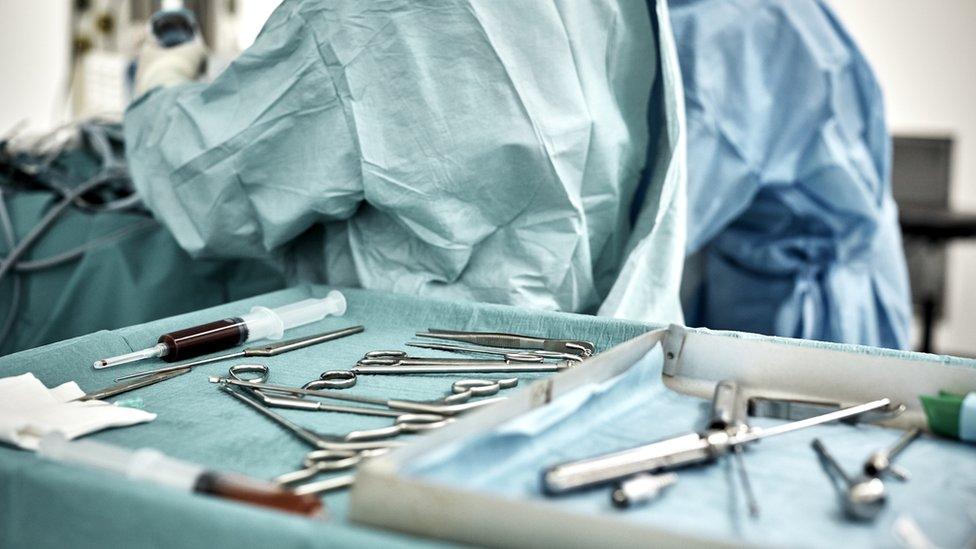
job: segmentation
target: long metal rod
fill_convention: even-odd
[[[355,366],[347,370],[356,374],[367,375],[398,375],[421,374],[465,374],[498,373],[528,373],[557,372],[569,367],[562,363],[532,363],[512,364],[494,363],[479,364],[433,365],[373,365]]]
[[[252,389],[274,391],[286,393],[320,397],[337,400],[387,407],[387,400],[356,395],[343,394],[339,394],[329,391],[314,390],[267,383],[261,383],[211,376],[209,379],[211,383],[218,383],[226,385],[234,385]]]
[[[742,454],[742,445],[736,445],[733,450],[734,465],[738,468],[740,484],[742,486],[749,511],[750,516],[754,518],[758,518],[760,514],[760,509],[747,472]]]
[[[566,353],[561,353],[553,351],[508,349],[509,348],[495,348],[480,346],[469,346],[446,343],[432,343],[411,341],[404,345],[411,347],[457,353],[496,356],[501,357],[507,361],[524,362],[539,362],[547,358],[555,358],[568,359],[565,357],[573,357],[569,360],[580,360],[579,356]]]
[[[840,465],[833,456],[826,448],[818,437],[811,442],[811,446],[828,470],[828,474],[835,475],[840,479],[849,487],[854,483],[853,479]]]
[[[150,370],[141,371],[127,374],[115,378],[115,381],[121,381],[134,378],[149,376],[185,368],[188,369],[198,366],[231,359],[245,357],[245,350],[240,351],[203,359],[183,364],[176,365]]]
[[[917,428],[914,428],[903,434],[885,453],[889,460],[893,459],[907,447],[914,440],[921,435],[921,429]]]
[[[891,405],[891,399],[885,398],[849,407],[806,419],[780,425],[766,429],[754,429],[732,437],[731,444],[742,444],[803,429],[810,427],[851,417]]]

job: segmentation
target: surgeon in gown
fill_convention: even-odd
[[[784,336],[900,348],[908,347],[912,309],[896,208],[890,189],[890,139],[886,129],[881,92],[869,65],[827,5],[822,0],[671,0],[671,13],[685,89],[688,136],[688,254],[683,295],[688,324]]]
[[[285,0],[269,19],[255,43],[212,82],[186,82],[204,54],[198,42],[164,50],[150,45],[141,57],[137,85],[141,94],[128,109],[124,122],[128,161],[139,195],[185,249],[196,256],[272,258],[292,283],[313,282],[400,292],[433,298],[472,300],[551,310],[586,312],[660,323],[682,321],[679,292],[685,247],[684,140],[682,93],[666,2],[600,0],[419,2],[414,0]]]

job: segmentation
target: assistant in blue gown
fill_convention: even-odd
[[[671,13],[685,89],[688,135],[688,257],[682,295],[687,324],[784,336],[902,348],[908,347],[911,316],[910,293],[895,204],[890,191],[890,141],[884,118],[882,94],[868,64],[828,6],[817,0],[673,0]]]

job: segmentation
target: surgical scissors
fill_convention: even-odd
[[[505,397],[497,397],[468,402],[454,404],[416,401],[412,400],[375,398],[334,392],[308,389],[263,383],[258,383],[214,376],[209,376],[209,382],[224,385],[232,385],[247,388],[299,395],[314,396],[329,399],[361,403],[399,411],[435,414],[445,416],[453,416],[477,408],[505,400]]]
[[[303,460],[304,469],[278,477],[277,482],[283,485],[310,478],[321,472],[347,469],[355,467],[365,458],[384,453],[402,444],[394,441],[346,441],[319,434],[294,423],[265,407],[256,400],[244,394],[244,391],[224,385],[220,387],[227,393],[248,405],[284,428],[301,440],[316,449],[308,452]],[[351,486],[354,475],[343,475],[337,479],[329,479],[297,487],[292,491],[306,494],[315,494]]]
[[[461,331],[428,328],[427,332],[416,333],[417,337],[422,337],[455,341],[461,341],[491,347],[498,347],[524,350],[528,349],[554,351],[571,353],[583,357],[591,356],[596,349],[592,342],[581,340],[552,339],[498,332],[483,332]]]
[[[507,389],[517,386],[519,379],[514,377],[496,380],[480,379],[466,379],[455,381],[451,386],[452,393],[441,400],[448,404],[466,402],[476,396],[488,396],[496,394],[502,389]],[[356,385],[360,371],[355,367],[349,370],[330,370],[320,374],[320,379],[306,383],[302,388],[312,390],[346,388]],[[405,372],[401,370],[389,372],[395,375],[414,373],[409,371]]]
[[[544,363],[541,358],[531,361],[520,361],[442,358],[438,357],[411,357],[402,351],[394,350],[370,351],[356,363],[356,367],[377,366],[391,366],[399,368],[401,372],[410,371],[417,373],[504,373],[527,372],[553,372],[577,365],[578,361],[562,361],[554,363]],[[420,372],[417,368],[432,368],[438,370]]]
[[[502,348],[493,348],[481,346],[466,346],[443,343],[431,343],[410,341],[405,346],[459,353],[492,355],[502,357],[505,361],[526,362],[540,362],[546,359],[557,359],[569,361],[581,362],[584,358],[577,354],[556,351],[538,350],[521,350]]]
[[[423,424],[439,426],[439,422],[445,420],[444,416],[435,414],[402,412],[359,406],[334,405],[308,399],[286,396],[275,396],[269,395],[264,391],[256,389],[248,389],[249,392],[266,406],[315,411],[343,413],[394,418],[398,424],[407,424],[403,429],[418,431]],[[239,364],[231,367],[228,372],[228,376],[233,379],[258,383],[264,383],[269,373],[269,368],[263,365],[251,364]],[[256,375],[244,378],[247,373]]]
[[[324,450],[351,451],[356,451],[395,446],[402,445],[395,441],[349,441],[342,437],[324,435],[300,426],[269,409],[252,397],[247,395],[242,391],[225,385],[220,387],[228,394],[246,404],[273,421],[299,439],[316,448]]]
[[[302,460],[303,469],[283,474],[277,477],[273,481],[282,486],[288,486],[303,482],[316,476],[321,473],[348,470],[356,467],[365,460],[389,452],[389,447],[356,452],[346,451],[313,450],[307,453]],[[321,480],[292,487],[291,491],[299,495],[314,494],[319,494],[349,487],[353,483],[354,474],[336,476]]]
[[[557,372],[579,363],[574,361],[563,361],[556,363],[544,363],[541,358],[528,362],[513,362],[494,360],[411,357],[402,351],[391,350],[369,352],[354,366],[346,370],[329,370],[322,373],[319,380],[310,382],[302,388],[316,390],[324,388],[347,388],[356,384],[359,375],[460,374]],[[506,378],[499,380],[463,380],[454,384],[452,388],[454,394],[445,398],[445,402],[461,402],[467,400],[463,395],[473,391],[475,393],[467,396],[483,396],[497,393],[501,389],[516,387],[518,378]]]

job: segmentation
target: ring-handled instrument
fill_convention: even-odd
[[[394,424],[390,426],[366,430],[356,430],[336,438],[346,442],[373,440],[392,437],[406,433],[416,433],[442,427],[454,420],[437,414],[429,414],[402,412],[359,406],[332,405],[307,399],[284,396],[274,396],[266,394],[266,390],[244,389],[267,406],[319,411],[345,413],[394,418]],[[227,374],[234,379],[262,383],[267,379],[269,368],[263,365],[245,365],[233,365]]]
[[[841,404],[836,402],[786,398],[772,398],[760,396],[753,396],[747,400],[747,411],[749,416],[793,421],[805,419],[842,408]],[[895,418],[907,409],[905,405],[898,403],[886,408],[847,418],[839,421],[846,424],[875,423]]]
[[[372,407],[331,404],[319,401],[280,394],[270,394],[268,390],[249,390],[250,394],[266,406],[299,410],[329,412],[392,418],[398,424],[407,424],[400,429],[416,431],[438,427],[444,424],[445,417],[437,414],[426,414],[396,411]],[[241,364],[230,367],[228,371],[228,377],[232,379],[257,383],[264,383],[267,379],[270,370],[266,365],[250,364]]]
[[[353,370],[359,369],[358,373],[377,375],[396,373],[459,374],[482,373],[511,373],[556,372],[579,365],[576,361],[543,362],[539,360],[531,362],[513,362],[502,360],[494,360],[430,357],[412,357],[401,351],[391,350],[369,352],[359,360]]]
[[[193,362],[123,375],[114,380],[118,381],[138,377],[154,375],[160,373],[198,366],[215,362],[238,358],[261,358],[272,357],[296,350],[360,333],[364,331],[364,326],[354,326],[340,329],[266,345],[245,348],[235,352],[199,360]]]
[[[329,477],[318,481],[306,482],[322,473],[331,473],[353,469],[366,460],[389,452],[391,448],[378,448],[356,452],[350,451],[312,450],[305,455],[302,462],[302,469],[280,475],[272,480],[278,485],[289,488],[292,492],[300,495],[319,494],[346,488],[352,485],[355,475],[349,474]]]
[[[595,351],[594,343],[583,340],[554,339],[499,332],[484,332],[462,331],[428,328],[427,332],[416,333],[417,337],[466,342],[482,346],[526,350],[540,350],[570,353],[583,357],[591,356]]]
[[[317,449],[340,451],[359,451],[403,445],[395,441],[385,440],[348,440],[341,436],[326,435],[310,430],[295,423],[266,407],[256,399],[247,391],[234,388],[224,384],[221,388],[232,397],[242,402],[274,422],[297,438]]]
[[[550,359],[580,362],[585,359],[577,354],[564,352],[540,350],[523,350],[477,346],[460,345],[447,343],[436,343],[412,341],[405,344],[409,347],[419,348],[449,352],[467,354],[496,356],[510,362],[539,362]]]
[[[287,330],[317,321],[329,315],[344,315],[346,308],[346,300],[341,292],[331,291],[324,299],[308,299],[273,309],[260,306],[253,307],[249,313],[238,317],[227,318],[161,335],[155,346],[118,356],[94,361],[93,368],[99,369],[151,358],[161,358],[170,363],[199,356],[234,347],[241,344],[264,339],[279,340]]]
[[[495,397],[454,404],[397,399],[389,399],[369,397],[328,390],[315,390],[264,383],[259,383],[215,376],[211,376],[208,381],[226,386],[232,386],[305,396],[311,396],[328,399],[359,403],[402,412],[412,412],[426,414],[434,414],[444,416],[453,416],[504,400],[506,397]]]
[[[733,450],[735,446],[854,416],[892,405],[890,399],[883,398],[802,420],[764,429],[751,427],[741,432],[731,432],[723,430],[708,430],[703,433],[694,432],[624,450],[576,461],[559,464],[548,468],[542,473],[542,485],[547,494],[560,494],[587,487],[624,479],[640,473],[667,471],[686,466],[711,462]]]
[[[489,396],[497,394],[500,390],[512,388],[518,386],[518,377],[494,380],[484,379],[464,379],[453,382],[451,388],[451,394],[445,397],[441,401],[447,404],[466,402],[475,397]],[[303,389],[315,390],[348,388],[356,385],[361,369],[355,367],[347,370],[332,370],[323,372],[318,380],[314,380],[303,385]],[[410,371],[405,372],[401,370],[387,372],[392,375],[419,373]]]

